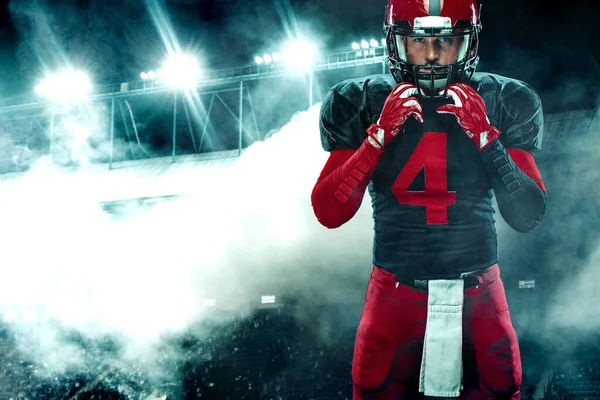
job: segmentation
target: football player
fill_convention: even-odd
[[[542,105],[536,92],[524,82],[493,74],[476,72],[481,24],[476,0],[390,0],[386,8],[385,27],[390,73],[343,81],[329,91],[321,107],[320,125],[323,148],[331,154],[312,192],[312,203],[315,216],[326,228],[337,228],[351,219],[359,209],[367,186],[372,200],[374,224],[373,267],[355,340],[352,372],[354,399],[411,399],[425,396],[472,399],[519,399],[522,373],[519,349],[497,263],[497,236],[494,219],[493,195],[503,220],[518,233],[534,230],[546,213],[546,191],[533,155],[541,146],[543,123]]]

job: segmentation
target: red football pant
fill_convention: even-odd
[[[400,284],[396,289],[395,275],[375,266],[368,285],[365,303],[356,336],[352,373],[354,393],[354,400],[389,400],[424,399],[423,394],[418,392],[419,379],[427,313],[427,293]],[[481,285],[465,289],[463,316],[463,390],[459,399],[471,400],[490,399],[510,399],[519,400],[522,375],[520,355],[516,334],[511,321],[503,284],[501,280],[498,265],[493,265],[481,277]]]

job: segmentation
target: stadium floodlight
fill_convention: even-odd
[[[35,88],[35,92],[51,101],[60,102],[71,102],[85,100],[92,90],[92,86],[90,78],[85,72],[71,69],[46,76]]]
[[[150,71],[146,71],[141,73],[140,75],[143,81],[149,81],[153,84],[160,83],[158,84],[162,83],[161,76],[161,70],[152,71],[154,70]]]
[[[195,57],[189,54],[174,54],[165,61],[161,71],[163,81],[168,85],[176,88],[187,89],[195,87],[198,83],[201,76],[201,72],[199,64]]]
[[[382,39],[381,40],[381,45],[384,47],[386,47],[386,39],[384,38]]]
[[[353,42],[352,45],[352,49],[357,51],[360,50],[361,47],[359,43],[357,42]]]
[[[299,72],[303,72],[310,68],[315,63],[318,53],[316,45],[308,41],[302,40],[295,40],[287,43],[282,56],[283,61],[290,67],[295,69]]]
[[[360,44],[362,49],[368,49],[369,47],[369,42],[365,40],[362,40]]]
[[[269,54],[267,53],[262,56],[256,56],[254,60],[256,64],[260,65],[262,64],[266,64],[277,63],[281,61],[281,56],[279,53],[275,52],[276,53]]]
[[[371,39],[370,42],[370,46],[374,48],[380,47],[379,46],[379,42],[377,40],[373,39]]]

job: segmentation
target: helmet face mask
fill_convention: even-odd
[[[469,81],[478,63],[478,38],[481,27],[474,0],[445,0],[444,5],[439,15],[430,15],[426,7],[435,0],[390,0],[388,4],[385,27],[390,71],[397,82],[411,82],[419,88],[419,92],[430,97],[445,97],[448,85],[452,83]],[[435,45],[440,52],[446,52],[445,62],[427,62],[423,56],[414,58],[415,53],[423,55],[428,51],[427,47]],[[445,93],[439,94],[443,89]]]

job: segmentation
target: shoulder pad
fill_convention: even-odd
[[[522,81],[493,74],[475,74],[474,80],[475,86],[486,103],[489,118],[492,125],[497,127],[501,131],[500,140],[506,148],[515,148],[533,152],[541,149],[543,133],[543,124],[544,118],[542,104],[539,96],[531,86]]]
[[[372,123],[377,121],[385,100],[393,88],[392,78],[384,75],[376,75],[363,78],[346,80],[337,84],[328,92],[323,101],[320,114],[320,130],[322,146],[327,152],[339,149],[358,149],[367,136],[366,130]]]

